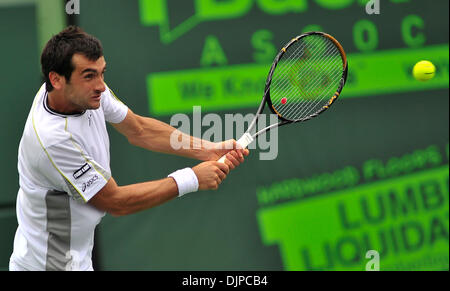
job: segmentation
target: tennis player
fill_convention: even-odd
[[[117,216],[130,214],[157,206],[174,198],[199,190],[217,189],[229,172],[243,162],[249,150],[237,149],[235,140],[215,144],[188,136],[190,146],[175,150],[171,147],[170,138],[175,128],[157,120],[136,115],[116,97],[104,82],[104,74],[106,67],[101,44],[97,39],[74,26],[70,26],[50,39],[46,45],[41,56],[41,63],[45,81],[35,97],[28,116],[18,151],[19,188],[16,207],[18,226],[15,236],[13,252],[10,259],[10,270],[93,270],[91,255],[93,247],[95,227],[106,213]],[[109,122],[134,145],[153,151],[179,155],[205,161],[192,168],[180,169],[159,180],[124,186],[118,186],[111,174],[109,140],[105,122]],[[227,154],[226,164],[216,162],[223,154]],[[202,148],[196,149],[193,145],[201,142]]]

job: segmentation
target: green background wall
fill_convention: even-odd
[[[340,99],[325,115],[301,125],[282,128],[278,131],[278,156],[274,161],[260,161],[259,154],[265,150],[254,149],[241,167],[231,173],[218,190],[192,194],[153,209],[117,219],[107,215],[98,228],[96,239],[98,270],[364,270],[367,260],[364,255],[371,249],[380,251],[381,270],[448,269],[448,197],[448,142],[449,138],[448,91],[448,1],[382,1],[380,15],[367,15],[361,1],[344,0],[338,1],[200,0],[82,1],[80,14],[74,17],[76,23],[102,41],[108,68],[105,80],[122,101],[138,114],[155,117],[169,123],[174,114],[184,112],[192,116],[192,106],[202,106],[202,114],[254,113],[262,94],[262,85],[273,57],[286,41],[306,30],[319,29],[334,35],[343,45],[349,56],[349,81]],[[4,103],[0,119],[7,129],[1,132],[3,193],[0,198],[0,268],[7,269],[16,223],[14,208],[18,184],[17,168],[17,148],[30,103],[40,84],[39,63],[42,29],[36,18],[38,5],[31,2],[20,6],[0,5],[1,58],[0,86]],[[111,140],[111,167],[116,181],[122,185],[161,178],[179,168],[196,165],[197,161],[154,153],[130,146],[124,138],[109,127]],[[422,59],[432,60],[438,68],[436,78],[425,84],[411,78],[412,65]],[[47,14],[48,19],[61,16],[57,9]],[[203,126],[202,134],[211,127]]]

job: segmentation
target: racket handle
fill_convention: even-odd
[[[249,133],[245,133],[236,143],[242,147],[243,149],[247,148],[248,145],[254,140],[250,134]],[[226,154],[225,154],[217,161],[224,164],[226,159]]]

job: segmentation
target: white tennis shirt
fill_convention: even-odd
[[[95,110],[87,110],[83,113],[74,115],[65,115],[52,111],[47,105],[48,92],[43,84],[35,98],[26,122],[18,153],[19,188],[16,205],[18,225],[14,241],[14,248],[10,261],[21,269],[34,270],[92,270],[91,252],[92,253],[95,228],[105,214],[87,203],[107,182],[111,176],[109,142],[105,121],[118,124],[125,118],[128,108],[114,96],[108,87],[102,94],[100,107]]]

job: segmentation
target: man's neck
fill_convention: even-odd
[[[47,105],[52,111],[63,114],[71,114],[82,113],[82,112],[76,109],[69,103],[65,97],[63,92],[59,92],[54,90],[50,92],[48,92],[48,100],[47,98],[48,103]]]

